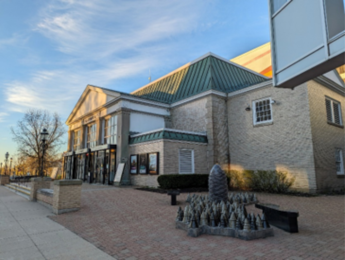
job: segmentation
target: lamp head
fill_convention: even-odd
[[[48,131],[44,128],[40,134],[41,140],[41,141],[45,142],[47,140],[48,132]]]

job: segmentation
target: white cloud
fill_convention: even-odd
[[[20,46],[18,45],[23,45],[27,42],[28,38],[23,35],[15,34],[14,34],[9,38],[4,38],[0,39],[0,49],[6,47],[15,45]]]
[[[59,2],[53,1],[41,9],[34,24],[34,30],[50,40],[58,51],[62,53],[56,61],[50,61],[55,69],[39,69],[31,74],[26,80],[12,81],[5,84],[4,95],[6,100],[9,104],[7,109],[13,111],[24,112],[29,108],[37,108],[46,109],[68,115],[87,84],[92,84],[109,88],[110,83],[112,89],[129,92],[141,86],[133,86],[126,89],[122,86],[118,87],[115,83],[119,80],[137,76],[144,73],[148,76],[149,69],[163,65],[165,60],[173,58],[172,52],[176,50],[173,39],[184,34],[190,34],[199,29],[204,30],[203,26],[198,23],[201,17],[201,13],[206,10],[204,5],[206,1],[202,4],[197,0],[183,1],[166,1],[156,0],[146,1],[80,0],[63,0]]]
[[[3,122],[5,117],[8,116],[8,113],[4,112],[0,112],[0,122]]]
[[[100,86],[105,86],[111,81],[133,76],[144,71],[148,71],[150,67],[154,65],[150,59],[140,58],[131,58],[133,59],[119,60],[116,62],[110,63],[99,69],[85,71],[76,68],[70,70],[40,71],[36,72],[26,81],[15,81],[5,84],[4,94],[6,101],[11,104],[6,108],[11,111],[24,112],[29,108],[46,109],[50,111],[55,111],[64,114],[70,112],[71,108],[69,103],[79,98],[87,84],[92,84]],[[117,89],[123,91],[125,89]]]
[[[146,1],[122,1],[103,0],[99,1],[68,1],[67,5],[65,0],[59,4],[52,4],[42,10],[39,21],[35,29],[56,43],[59,51],[84,59],[98,60],[128,50],[144,48],[146,44],[154,44],[162,40],[182,34],[191,32],[197,28],[200,10],[203,5],[198,1],[194,0],[190,1],[162,1],[158,0]]]

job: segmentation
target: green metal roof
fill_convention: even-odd
[[[207,136],[188,133],[186,133],[171,131],[165,129],[159,131],[138,136],[130,137],[129,144],[133,144],[151,141],[155,140],[164,139],[176,140],[194,142],[207,143]]]
[[[160,79],[155,81],[148,85],[131,93],[133,95],[170,104],[206,91],[211,90],[215,90],[228,93],[253,85],[263,82],[269,79],[257,73],[248,70],[225,60],[218,58],[213,55],[208,55],[208,56],[178,70]]]

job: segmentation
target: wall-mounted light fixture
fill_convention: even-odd
[[[247,111],[251,111],[251,109],[249,105],[244,109]]]
[[[273,105],[273,104],[277,104],[277,102],[276,101],[272,99],[270,103]]]

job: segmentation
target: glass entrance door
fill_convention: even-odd
[[[76,155],[74,156],[73,157],[73,174],[72,179],[77,179],[78,162],[78,156]]]
[[[116,162],[116,151],[115,149],[111,149],[110,151],[109,166],[109,184],[113,184],[115,176]]]
[[[104,151],[98,151],[97,161],[96,163],[97,179],[97,183],[105,184],[104,183]]]
[[[77,172],[77,179],[83,180],[81,179],[83,179],[84,171],[84,163],[85,165],[84,155],[78,155],[78,159],[77,164],[78,164],[77,169],[78,167]]]
[[[104,164],[104,184],[108,185],[109,183],[109,150],[107,150],[105,151]]]

